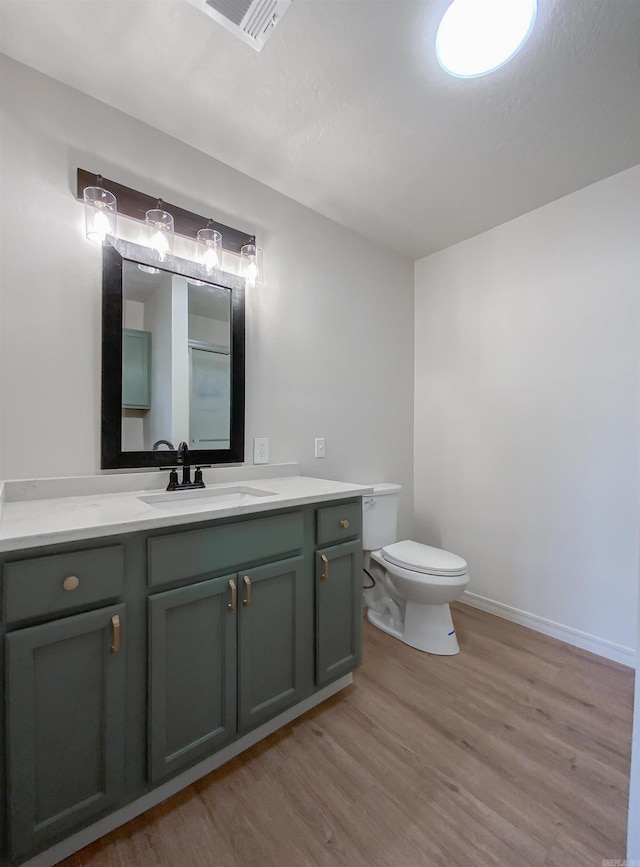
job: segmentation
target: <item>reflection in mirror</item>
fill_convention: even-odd
[[[174,257],[170,271],[153,267],[145,258],[144,248],[129,244],[119,252],[122,243],[115,240],[113,246],[104,248],[103,331],[102,468],[114,468],[175,465],[177,445],[185,441],[194,454],[192,465],[243,461],[244,419],[244,296],[240,278],[218,271],[218,283],[205,282],[193,275],[194,263]]]
[[[155,269],[141,269],[136,262],[125,261],[123,267],[122,451],[145,451],[176,447],[182,441],[187,442],[190,450],[209,449],[226,449],[230,448],[231,322],[231,292],[227,289]]]

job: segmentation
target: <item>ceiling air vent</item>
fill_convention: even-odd
[[[188,0],[194,5],[198,7],[216,21],[259,52],[291,4],[292,0]]]

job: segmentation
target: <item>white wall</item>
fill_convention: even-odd
[[[633,725],[632,754],[630,777],[627,852],[627,861],[630,866],[634,862],[640,865],[640,664],[636,669]],[[640,659],[640,604],[639,602],[638,631],[639,635],[638,646],[638,659]]]
[[[188,384],[190,380],[188,338],[188,286],[184,278],[175,275],[172,279],[171,298],[171,372],[169,379],[173,386],[171,391],[172,413],[171,436],[167,437],[173,443],[189,442],[189,419],[190,397]],[[176,386],[176,384],[183,384],[182,388]]]
[[[151,333],[151,404],[149,410],[143,413],[143,440],[152,444],[159,440],[164,439],[176,444],[174,425],[175,412],[172,387],[174,362],[173,329],[173,277],[164,274],[158,278],[156,287],[144,303],[144,318],[143,329]]]
[[[635,653],[638,571],[638,477],[639,271],[638,244],[640,167],[602,181],[493,230],[416,263],[415,512],[418,537],[463,555],[469,562],[472,594],[528,614],[576,631],[568,639],[631,664]]]
[[[93,474],[99,470],[101,257],[99,250],[84,239],[82,206],[74,198],[77,165],[256,235],[265,249],[266,287],[250,293],[247,304],[247,445],[254,436],[270,436],[272,462],[299,461],[305,474],[363,482],[396,481],[406,486],[401,521],[409,527],[412,504],[413,432],[413,265],[169,136],[7,58],[2,58],[1,195],[3,245],[0,263],[0,355],[2,410],[0,425],[0,478]],[[313,438],[326,436],[326,459],[313,459]]]

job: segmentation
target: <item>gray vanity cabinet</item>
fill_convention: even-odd
[[[150,779],[155,782],[212,753],[238,734],[266,721],[300,698],[305,684],[301,675],[305,645],[302,631],[307,620],[303,607],[313,602],[309,596],[305,602],[303,557],[299,556],[154,595],[149,598],[150,630],[149,658],[150,686],[149,740],[150,748]]]
[[[362,553],[360,540],[321,549],[316,552],[316,627],[315,631],[316,645],[316,684],[321,686],[353,670],[362,660]]]
[[[236,667],[237,623],[235,610],[230,609],[231,593],[229,582],[235,583],[236,575],[217,578],[153,595],[149,599],[149,776],[152,781],[156,781],[213,752],[236,734]]]
[[[315,653],[316,685],[321,686],[353,670],[362,660],[362,509],[360,500],[317,509],[316,519],[315,589],[316,595]]]
[[[305,626],[311,615],[312,597],[305,589],[304,559],[300,556],[248,570],[239,574],[240,581],[238,610],[239,628],[238,658],[239,680],[238,722],[240,732],[245,731],[273,717],[302,697],[310,685],[303,676],[306,649]]]
[[[124,782],[125,649],[120,639],[124,625],[125,606],[120,604],[17,630],[5,636],[7,682],[8,798],[10,851],[14,857],[37,847],[105,812],[120,801]]]
[[[199,517],[183,527],[158,528],[101,539],[69,541],[34,552],[26,548],[0,555],[0,790],[8,794],[0,800],[0,867],[16,867],[33,855],[124,808],[159,798],[172,778],[223,750],[233,756],[284,712],[294,715],[313,703],[318,690],[353,670],[361,661],[361,501],[357,497],[343,502],[305,503],[302,507],[209,520]]]

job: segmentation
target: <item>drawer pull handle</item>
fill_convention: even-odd
[[[246,595],[242,605],[247,607],[251,605],[252,598],[251,581],[248,575],[244,575],[243,578],[243,582],[245,586],[246,590]]]
[[[79,585],[79,581],[78,577],[74,576],[69,576],[63,580],[63,587],[65,591],[72,591],[76,589]]]
[[[236,610],[237,596],[237,589],[235,581],[231,578],[228,583],[231,591],[231,601],[227,605],[227,609],[231,611]]]
[[[324,571],[320,576],[320,580],[324,580],[328,579],[329,575],[329,561],[326,555],[322,554],[320,556],[324,567]]]
[[[111,647],[111,653],[115,654],[120,651],[120,645],[121,641],[120,634],[120,619],[119,615],[112,615],[111,621],[113,632],[113,643]]]
[[[340,526],[345,529],[348,529],[350,525],[350,524],[349,520],[345,519],[340,521]]]

